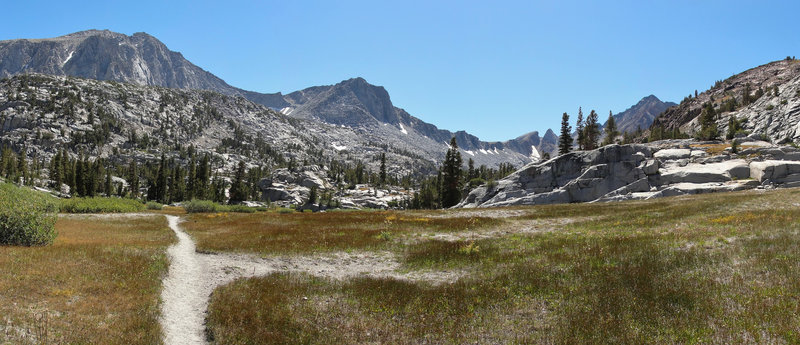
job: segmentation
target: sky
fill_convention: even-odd
[[[53,37],[88,29],[106,29],[127,34],[146,31],[200,67],[206,69],[235,87],[267,93],[290,92],[316,85],[330,85],[356,76],[387,89],[394,105],[427,122],[449,130],[465,130],[486,141],[507,140],[537,129],[542,135],[548,127],[558,132],[562,112],[568,112],[574,121],[578,108],[597,110],[603,121],[609,112],[619,113],[651,93],[663,100],[677,102],[696,90],[706,90],[717,80],[790,55],[800,55],[800,38],[796,26],[800,3],[796,1],[461,1],[295,1],[82,1],[78,2],[23,0],[5,3],[0,28],[0,39]]]

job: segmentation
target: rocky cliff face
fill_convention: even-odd
[[[295,118],[348,128],[353,131],[369,133],[378,141],[435,161],[441,160],[451,137],[455,136],[465,155],[475,160],[478,165],[498,166],[501,162],[522,166],[536,157],[531,146],[541,153],[551,151],[548,138],[542,145],[535,132],[524,140],[519,138],[506,142],[484,142],[469,133],[443,130],[421,120],[394,106],[387,91],[382,87],[369,84],[363,78],[354,78],[334,85],[313,87],[285,95],[278,93],[266,94],[243,90],[229,85],[221,79],[191,63],[179,53],[171,51],[160,41],[145,33],[137,33],[131,36],[108,31],[91,30],[49,39],[24,39],[0,41],[0,77],[31,73],[77,77],[190,90],[208,90],[231,96],[239,96],[281,112]],[[331,139],[331,147],[352,147],[357,144],[348,137]]]
[[[89,30],[49,39],[23,39],[0,41],[0,78],[19,74],[32,73],[73,76],[90,79],[115,81],[143,85],[151,85],[172,88],[209,90],[228,95],[247,96],[244,91],[229,85],[221,79],[189,62],[180,53],[171,51],[161,42],[154,37],[144,33],[137,33],[130,36],[105,30]]]
[[[697,132],[700,128],[698,118],[705,103],[713,104],[717,113],[717,122],[723,134],[727,128],[728,121],[731,117],[745,121],[743,128],[750,133],[777,143],[800,141],[800,132],[797,128],[800,114],[800,60],[780,60],[751,69],[718,82],[708,90],[695,97],[685,99],[677,106],[670,108],[654,120],[653,126],[660,126],[668,130],[677,129],[689,134]],[[754,101],[748,105],[744,100],[746,89]],[[735,110],[729,111],[728,104],[735,104]],[[758,98],[759,89],[764,93]],[[774,92],[776,87],[778,92]]]
[[[791,187],[800,186],[800,150],[790,146],[780,147],[763,142],[744,142],[741,146],[747,149],[733,154],[729,148],[722,150],[719,144],[702,143],[689,140],[664,141],[651,144],[611,145],[592,151],[579,151],[560,156],[545,162],[530,164],[492,185],[485,185],[473,190],[457,207],[495,207],[500,206],[645,199],[668,196],[740,190],[758,188]]]
[[[282,113],[295,118],[318,120],[336,125],[355,128],[361,128],[390,137],[399,137],[416,145],[434,150],[441,150],[441,144],[449,144],[450,138],[455,137],[465,159],[472,158],[478,165],[483,164],[491,166],[503,163],[510,163],[518,166],[537,159],[545,152],[552,153],[557,145],[557,137],[549,130],[550,135],[543,139],[539,137],[538,132],[532,132],[515,139],[503,142],[484,142],[475,136],[463,131],[452,132],[423,121],[394,106],[387,91],[383,87],[370,84],[362,78],[354,78],[329,86],[317,86],[288,94],[284,98],[288,106],[281,108]]]
[[[667,109],[678,104],[670,102],[663,102],[654,95],[650,95],[640,100],[638,103],[620,113],[613,115],[618,129],[621,133],[628,132],[634,132],[638,129],[646,130],[653,122],[656,117]]]
[[[363,161],[371,171],[376,171],[380,153],[386,152],[389,174],[427,173],[435,168],[434,160],[445,151],[444,144],[437,146],[438,151],[422,151],[404,142],[389,140],[359,129],[329,125],[321,122],[289,118],[268,108],[239,97],[232,97],[209,91],[184,90],[66,77],[39,75],[21,75],[0,81],[0,142],[37,159],[50,157],[59,149],[66,149],[73,155],[83,152],[91,157],[99,157],[127,162],[131,156],[144,161],[154,159],[163,151],[172,156],[183,156],[190,144],[196,151],[213,153],[218,169],[229,172],[242,160],[253,166],[270,166],[293,160],[310,164],[327,162],[332,159],[343,162]]]

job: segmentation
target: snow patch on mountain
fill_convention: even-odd
[[[402,133],[407,135],[408,133],[406,129],[404,127],[402,123],[399,124],[399,125]]]
[[[532,145],[531,148],[532,152],[531,153],[530,158],[533,162],[537,162],[541,160],[541,156],[536,147]]]
[[[71,51],[68,55],[66,59],[62,62],[62,67],[73,57],[74,53],[74,51]]]

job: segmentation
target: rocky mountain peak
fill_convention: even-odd
[[[558,141],[558,137],[552,129],[548,129],[545,134],[543,138],[544,141],[548,142],[552,142],[557,143]]]
[[[617,127],[620,132],[633,132],[640,128],[647,129],[652,123],[656,117],[667,109],[676,105],[675,103],[662,101],[656,96],[652,94],[643,98],[631,107],[620,113],[613,115],[616,122]]]

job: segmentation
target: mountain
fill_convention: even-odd
[[[534,131],[524,140],[519,138],[506,142],[484,142],[469,133],[443,130],[412,116],[405,111],[393,105],[388,93],[383,87],[372,85],[361,78],[350,79],[334,85],[312,87],[286,95],[279,93],[260,93],[239,89],[186,60],[180,53],[171,51],[159,40],[145,33],[136,33],[130,36],[105,30],[89,30],[54,38],[44,39],[21,39],[0,41],[0,77],[34,73],[85,78],[190,90],[208,90],[231,96],[243,97],[253,102],[278,110],[291,117],[351,128],[360,131],[368,131],[378,139],[437,161],[443,156],[450,138],[455,136],[464,153],[480,164],[496,166],[503,162],[520,166],[531,161],[533,146],[544,144],[546,151],[550,142],[543,142]],[[343,138],[340,142],[352,142]]]
[[[37,73],[53,75],[65,75],[102,80],[110,80],[142,85],[154,85],[172,88],[213,90],[228,95],[243,95],[242,90],[232,87],[219,78],[187,61],[180,53],[171,51],[160,41],[145,33],[136,33],[131,36],[108,31],[89,30],[49,39],[21,39],[0,41],[0,78],[25,73]]]
[[[634,132],[638,129],[644,130],[649,128],[655,118],[667,109],[678,104],[671,102],[663,102],[654,95],[650,95],[643,98],[637,103],[623,112],[613,115],[615,122],[620,133],[630,132]],[[604,126],[608,123],[606,122]]]
[[[526,160],[537,159],[543,153],[552,153],[557,145],[557,137],[549,130],[550,135],[540,139],[538,132],[531,132],[512,140],[501,142],[484,142],[475,136],[463,131],[452,132],[444,130],[411,115],[404,110],[393,105],[389,94],[383,87],[372,85],[362,78],[353,78],[334,85],[312,87],[287,94],[284,99],[289,105],[279,109],[285,115],[301,119],[316,120],[340,126],[364,128],[376,132],[383,132],[388,138],[399,134],[411,141],[422,145],[429,140],[435,143],[449,143],[450,138],[456,137],[458,143],[467,158],[472,158],[479,164],[496,165],[503,162],[515,164]],[[285,103],[267,105],[275,109]],[[538,151],[534,155],[532,146]]]
[[[728,126],[729,119],[743,120],[742,132],[775,142],[800,142],[800,130],[797,125],[800,121],[800,61],[789,58],[756,67],[717,82],[710,88],[694,97],[687,97],[678,105],[667,110],[654,120],[651,130],[656,127],[668,130],[678,129],[687,134],[693,134],[700,130],[699,118],[704,104],[709,103],[714,106],[718,126],[723,137]]]

